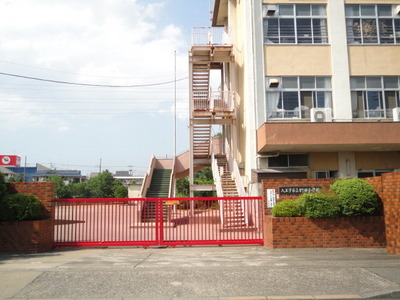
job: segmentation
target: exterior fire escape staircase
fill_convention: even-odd
[[[210,73],[213,69],[222,71],[232,61],[232,45],[227,40],[227,28],[194,28],[192,44],[189,57],[190,91],[190,152],[189,175],[191,197],[195,190],[201,190],[202,187],[196,187],[194,184],[194,170],[202,167],[211,166],[211,138],[212,124],[231,125],[234,121],[234,106],[233,93],[228,90],[213,92],[210,88]]]
[[[208,110],[209,106],[209,96],[210,83],[209,85],[210,77],[210,64],[207,60],[206,62],[193,63],[192,78],[193,99],[195,111],[204,112]],[[193,117],[194,120],[193,125],[193,155],[198,158],[208,158],[210,154],[211,126],[210,117],[209,115],[194,114]]]
[[[217,195],[221,197],[231,197],[246,196],[238,168],[231,152],[229,144],[224,145],[223,150],[218,152],[212,151],[211,136],[212,125],[223,125],[230,130],[235,121],[234,94],[229,88],[230,84],[222,82],[223,91],[212,92],[210,88],[210,71],[215,70],[220,70],[222,79],[229,75],[229,64],[232,60],[233,51],[232,44],[227,40],[229,30],[225,28],[194,28],[193,39],[189,58],[190,78],[190,136],[191,140],[190,147],[190,159],[189,176],[191,196],[203,187],[194,185],[194,170],[199,167],[212,166],[214,179],[216,183]],[[246,205],[243,200],[230,199],[229,201],[221,200],[220,207],[220,215],[223,228],[227,229],[237,227],[241,228],[248,225],[246,210]]]

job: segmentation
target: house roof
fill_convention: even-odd
[[[12,176],[16,175],[16,173],[7,168],[3,166],[0,166],[0,173],[8,175],[12,175]]]

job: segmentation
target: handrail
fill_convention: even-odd
[[[142,198],[146,197],[146,195],[147,191],[150,186],[154,168],[156,161],[156,157],[153,155],[150,162],[148,170],[144,175],[144,178],[140,193]]]
[[[169,191],[168,196],[170,198],[175,197],[175,186],[174,182],[175,176],[175,167],[176,157],[174,157],[173,160],[172,165],[172,169],[170,177],[169,187]]]
[[[226,27],[193,27],[192,30],[192,46],[203,46],[207,45],[220,46],[232,46],[230,35],[230,28]]]
[[[222,186],[221,179],[217,163],[217,161],[215,158],[214,154],[213,153],[211,157],[212,171],[213,176],[215,187],[216,185],[217,195],[220,197],[224,196],[223,195],[223,191]]]
[[[215,158],[214,152],[213,154],[212,152],[211,159],[212,171],[215,187],[216,185],[217,195],[217,196],[222,197],[223,197],[223,192],[220,174],[219,171],[217,161]],[[220,214],[221,225],[222,224],[224,224],[224,212],[223,214],[224,208],[224,201],[219,200]]]
[[[214,112],[218,111],[222,111],[233,112],[234,110],[234,92],[230,91],[213,91],[205,92],[193,91],[193,108],[199,110],[208,110]]]
[[[225,147],[226,155],[229,166],[232,176],[235,181],[237,189],[238,194],[241,198],[247,196],[240,173],[237,163],[233,156],[228,142],[226,138],[225,140]],[[248,203],[244,201],[241,201],[241,206],[243,210],[243,214],[245,218],[245,224],[249,226],[249,212]]]
[[[233,157],[229,144],[225,138],[225,151],[230,170],[232,174],[236,184],[238,192],[239,197],[243,197],[247,196],[242,180],[238,166],[236,161]]]

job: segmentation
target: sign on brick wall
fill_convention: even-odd
[[[267,189],[267,207],[270,208],[274,207],[276,204],[276,196],[275,189]]]
[[[279,194],[284,195],[299,195],[305,193],[317,192],[323,188],[320,186],[293,186],[291,187],[279,187]]]

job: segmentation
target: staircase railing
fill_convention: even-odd
[[[240,173],[236,160],[235,160],[231,151],[229,143],[228,142],[226,138],[225,140],[225,150],[228,163],[232,176],[236,184],[237,190],[239,197],[243,197],[247,196]],[[241,203],[241,207],[242,207],[245,219],[245,224],[249,226],[249,213],[248,202],[242,200]]]
[[[194,27],[192,30],[192,45],[195,46],[213,45],[216,46],[228,46],[232,45],[230,35],[230,29],[226,27]]]
[[[156,162],[156,157],[153,155],[150,162],[148,170],[144,175],[144,178],[140,193],[142,198],[146,197],[146,194],[150,186],[153,173]]]
[[[194,103],[193,108],[195,110],[220,111],[233,112],[234,108],[234,93],[230,91],[211,91],[207,92],[193,91],[193,99]]]
[[[233,156],[228,142],[225,139],[225,151],[230,170],[232,174],[232,176],[235,181],[237,188],[239,197],[243,197],[247,196],[247,194],[245,190],[237,163]]]
[[[212,171],[215,187],[216,185],[217,196],[219,197],[223,197],[223,191],[222,187],[221,178],[218,165],[214,153],[212,153],[211,160]],[[219,200],[220,216],[221,224],[224,224],[224,202],[223,200]]]
[[[169,186],[169,190],[168,197],[171,198],[175,197],[175,183],[174,185],[175,177],[175,167],[176,157],[174,157],[173,160],[172,165],[172,169],[170,177]]]
[[[153,155],[150,162],[148,170],[144,175],[144,178],[140,193],[141,197],[141,198],[145,198],[148,190],[151,184],[151,181],[156,162],[156,157]],[[141,222],[142,214],[142,210],[144,205],[144,201],[139,201],[138,214],[138,221]]]

